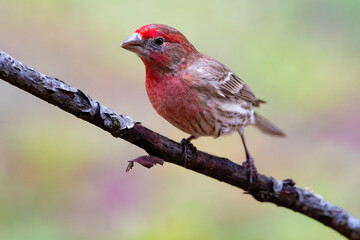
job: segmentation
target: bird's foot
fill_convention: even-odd
[[[184,164],[185,168],[187,165],[189,160],[195,160],[197,157],[197,148],[190,142],[191,138],[192,137],[190,137],[185,139],[185,138],[181,140],[180,144],[182,145],[183,154]]]
[[[250,188],[253,183],[257,181],[258,175],[257,169],[256,169],[253,158],[251,156],[247,158],[245,162],[243,162],[242,166],[248,170],[249,176],[249,180]]]

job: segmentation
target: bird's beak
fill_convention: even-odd
[[[144,47],[143,40],[139,33],[133,33],[130,37],[125,40],[121,45],[121,47],[128,50],[136,53],[140,53],[142,52]]]

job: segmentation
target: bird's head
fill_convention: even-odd
[[[187,40],[185,36],[175,29],[166,25],[158,24],[152,24],[143,26],[138,29],[120,45],[122,47],[137,54],[140,57],[147,67],[155,67],[164,70],[174,70],[179,68],[187,59],[191,59],[190,55],[198,53],[197,51],[191,43]]]

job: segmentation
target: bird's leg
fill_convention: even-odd
[[[197,150],[195,146],[191,143],[191,140],[198,138],[190,134],[190,136],[189,137],[185,139],[185,138],[181,140],[181,144],[183,149],[184,163],[185,168],[189,159],[196,159],[197,157]]]
[[[246,154],[246,161],[241,165],[244,167],[248,170],[249,174],[249,180],[250,184],[257,180],[257,170],[255,166],[254,161],[247,147],[244,136],[243,129],[243,128],[238,131],[241,137],[242,141]]]

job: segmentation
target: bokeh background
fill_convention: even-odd
[[[246,131],[247,140],[260,172],[280,179],[293,178],[299,186],[309,187],[329,201],[360,217],[360,27],[360,2],[348,0],[260,1],[244,0],[216,1],[106,0],[102,1],[80,0],[0,0],[0,48],[17,59],[45,74],[56,77],[82,90],[96,100],[120,113],[125,113],[153,130],[179,141],[186,136],[157,115],[147,99],[144,83],[145,73],[143,64],[135,55],[120,48],[120,43],[139,27],[149,23],[164,23],[179,29],[201,51],[220,60],[246,81],[258,97],[269,102],[258,111],[285,130],[288,136],[284,139],[267,137],[250,126]],[[144,154],[144,151],[62,111],[0,80],[0,239],[91,239],[282,239],[344,239],[338,233],[309,218],[271,204],[257,202],[240,190],[226,184],[170,164],[147,169],[137,165],[130,173],[124,173],[128,160]],[[205,138],[194,141],[198,149],[229,158],[239,163],[245,159],[240,137],[235,135],[217,139]]]

